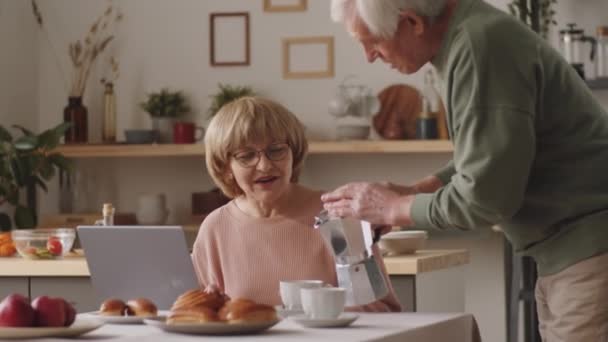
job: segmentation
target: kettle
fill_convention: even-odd
[[[588,43],[591,45],[589,57],[589,61],[593,62],[595,57],[596,39],[590,36],[586,36],[583,29],[577,28],[576,23],[569,23],[567,29],[563,29],[559,31],[560,35],[560,48],[563,55],[567,62],[571,64],[582,78],[585,79],[585,61],[581,54],[583,44]]]
[[[354,306],[365,305],[383,299],[388,293],[388,288],[384,277],[372,251],[372,247],[380,238],[380,234],[373,229],[371,223],[350,218],[337,218],[329,217],[327,211],[323,210],[315,219],[314,227],[319,230],[328,249],[333,253],[338,281],[338,286],[346,290],[346,306]]]

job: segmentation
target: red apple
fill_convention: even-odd
[[[53,298],[46,296],[40,296],[32,301],[32,305],[35,315],[35,326],[54,327],[60,327],[65,326],[66,320],[66,306],[62,298]]]
[[[63,300],[64,302],[66,316],[65,317],[65,321],[64,326],[69,326],[73,324],[75,320],[76,316],[76,311],[74,307],[68,302],[65,300]]]
[[[27,298],[19,294],[11,294],[5,298],[0,304],[0,326],[11,327],[30,327],[34,325],[35,316],[34,311]]]

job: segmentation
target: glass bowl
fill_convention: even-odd
[[[30,259],[55,259],[60,258],[70,252],[76,236],[74,229],[66,228],[59,228],[57,229],[27,229],[21,230],[17,229],[12,231],[12,238],[18,252],[22,257]]]

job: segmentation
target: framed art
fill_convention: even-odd
[[[319,36],[315,37],[298,37],[284,38],[282,42],[282,51],[283,79],[289,79],[316,78],[329,78],[334,77],[334,38],[331,36]]]
[[[224,13],[210,13],[210,64],[213,66],[243,66],[250,65],[250,25],[248,12],[229,12]]]
[[[269,12],[293,12],[306,11],[307,7],[307,0],[264,0],[264,11]]]

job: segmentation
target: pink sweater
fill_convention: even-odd
[[[270,305],[280,305],[279,282],[283,280],[318,279],[335,286],[338,283],[332,253],[327,249],[319,232],[313,228],[314,216],[322,209],[320,200],[300,209],[301,215],[294,217],[284,217],[260,218],[250,216],[239,209],[234,200],[215,210],[203,221],[194,245],[192,254],[194,266],[199,282],[203,288],[211,284],[216,286],[232,298],[246,298]],[[391,293],[380,302],[356,309],[368,311],[400,311],[400,305],[395,295],[385,270],[384,263],[380,262]],[[382,260],[377,252],[378,260]]]

